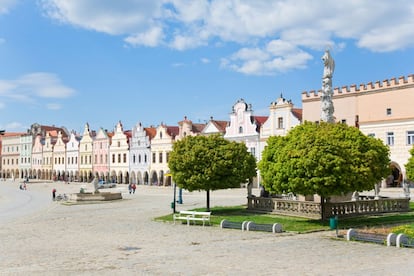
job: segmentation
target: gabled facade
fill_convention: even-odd
[[[79,166],[79,150],[80,140],[81,138],[74,132],[73,131],[70,135],[69,140],[66,145],[66,168],[68,179],[66,180],[70,182],[75,181],[80,181]]]
[[[37,134],[34,139],[34,141],[32,151],[32,161],[31,172],[32,178],[39,179],[44,179],[45,177],[43,169],[43,154],[44,138],[41,134]]]
[[[226,127],[229,125],[229,121],[215,120],[214,121],[213,117],[210,117],[210,119],[204,127],[202,131],[201,130],[201,135],[207,135],[218,134],[222,136],[224,136],[226,131]]]
[[[130,141],[130,173],[131,183],[149,185],[149,179],[151,160],[151,141],[154,137],[156,133],[156,128],[151,127],[147,128],[144,128],[141,123],[137,123],[132,130]]]
[[[124,132],[122,123],[119,121],[115,127],[113,136],[109,151],[110,153],[110,160],[109,162],[111,171],[110,175],[112,182],[128,184],[129,182],[129,142],[130,132]]]
[[[53,149],[53,174],[57,180],[62,181],[67,181],[66,164],[66,145],[67,139],[64,139],[61,131],[59,131]]]
[[[30,134],[26,134],[21,136],[20,137],[20,145],[21,149],[20,154],[20,160],[19,164],[20,178],[32,178],[31,173],[31,162],[32,154],[33,140],[33,136]]]
[[[260,129],[261,125],[267,120],[267,116],[254,116],[253,111],[251,105],[248,105],[243,99],[239,99],[234,105],[232,109],[232,113],[230,115],[230,123],[226,128],[226,132],[224,138],[232,141],[243,142],[246,146],[249,151],[259,160],[259,151],[260,147],[259,144],[260,138],[259,140]]]
[[[5,133],[2,137],[2,174],[1,172],[2,178],[9,178],[13,180],[20,177],[19,164],[20,154],[21,150],[20,143],[20,137],[25,134],[21,133]]]
[[[165,174],[169,172],[168,164],[169,154],[172,150],[172,146],[176,139],[179,134],[179,126],[169,126],[162,124],[156,128],[156,132],[155,137],[151,141],[151,162],[150,185],[162,185],[166,186],[171,185],[171,176],[165,177]]]
[[[223,138],[233,141],[241,142],[245,144],[249,152],[255,157],[257,161],[260,160],[260,148],[261,150],[260,141],[260,128],[263,123],[267,120],[267,116],[254,116],[253,111],[251,105],[246,103],[242,98],[233,105],[232,112],[230,115],[230,123],[226,128],[226,132]],[[259,176],[253,179],[253,185],[258,187],[259,183]]]
[[[108,135],[107,131],[102,128],[100,128],[93,142],[93,172],[94,176],[101,180],[109,181],[110,177],[109,162],[109,152],[111,140],[110,135]]]
[[[271,136],[285,136],[289,130],[298,125],[301,124],[302,116],[302,110],[298,108],[294,108],[294,106],[292,102],[285,99],[281,96],[274,102],[272,102],[269,108],[269,116],[263,124],[260,129],[260,140],[259,161],[261,158],[261,154],[265,147],[267,139]]]
[[[53,150],[54,144],[56,141],[56,136],[52,136],[52,135],[56,135],[58,134],[53,131],[48,131],[46,134],[43,149],[43,155],[42,170],[44,177],[44,179],[49,180],[57,180],[57,178],[55,174],[53,174]]]
[[[80,181],[84,182],[88,182],[92,181],[93,177],[92,171],[93,169],[93,163],[92,159],[93,151],[93,145],[94,133],[90,129],[88,123],[85,123],[84,129],[82,137],[79,144],[79,167]]]

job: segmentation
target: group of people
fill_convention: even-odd
[[[134,194],[136,189],[136,184],[135,183],[131,184],[131,182],[128,186],[129,194]]]

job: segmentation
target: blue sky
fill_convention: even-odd
[[[212,116],[218,120],[228,120],[233,105],[240,97],[253,106],[254,115],[268,115],[268,105],[282,95],[301,108],[301,92],[320,89],[323,66],[320,59],[325,49],[329,47],[337,65],[333,80],[334,87],[364,83],[412,74],[414,61],[414,4],[412,0],[323,1],[313,0],[280,1],[262,0],[249,1],[237,0],[121,0],[0,0],[0,128],[9,131],[26,131],[33,122],[47,125],[66,126],[69,130],[82,131],[86,122],[94,129],[104,128],[111,131],[120,119],[126,129],[130,129],[139,121],[146,126],[164,124],[175,125],[186,116],[194,122],[205,122]]]

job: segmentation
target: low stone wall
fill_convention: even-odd
[[[105,192],[104,193],[100,192],[101,193],[79,193],[71,194],[70,199],[70,200],[79,202],[82,201],[108,201],[122,199],[122,195],[119,191],[119,193],[115,193]]]
[[[325,204],[324,218],[329,218],[335,216],[343,218],[346,217],[352,217],[365,215],[382,213],[405,212],[409,211],[409,198],[387,198],[385,199],[363,200],[338,202]],[[248,197],[248,209],[263,212],[267,212],[277,214],[317,219],[322,219],[322,209],[320,203],[312,201],[305,201],[281,199],[277,198],[253,197]]]
[[[343,217],[349,217],[363,215],[382,213],[392,213],[405,212],[409,211],[409,198],[380,198],[382,199],[364,200],[352,201],[333,203],[325,203],[325,217],[330,217],[334,216]]]

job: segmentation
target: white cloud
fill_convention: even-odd
[[[322,50],[328,46],[335,48],[345,46],[345,40],[372,51],[392,51],[414,46],[414,2],[410,0],[368,0],[364,1],[352,0],[348,1],[304,0],[192,0],[158,0],[146,1],[126,0],[122,1],[100,0],[41,0],[44,13],[49,17],[60,22],[78,27],[114,35],[123,35],[126,43],[135,46],[143,45],[152,47],[166,46],[179,50],[184,50],[209,45],[222,45],[230,41],[241,48],[229,57],[225,58],[226,67],[245,73],[259,74],[303,67],[309,58],[308,50]],[[242,64],[233,63],[236,56],[246,61]],[[243,59],[242,54],[253,55],[254,51],[259,56]],[[284,47],[291,47],[293,52],[285,53]],[[274,45],[259,46],[264,45],[269,41],[276,41]]]
[[[55,103],[50,103],[46,105],[47,109],[52,110],[60,110],[62,108],[61,104]]]
[[[264,75],[275,74],[295,69],[306,68],[306,64],[312,57],[311,55],[303,51],[290,43],[279,40],[273,40],[262,48],[243,48],[228,58],[223,59],[221,65],[225,68],[249,75]]]
[[[17,0],[1,0],[0,3],[0,14],[4,14],[9,12],[10,8],[12,8],[17,2]]]
[[[208,58],[201,58],[201,62],[204,64],[207,64],[211,62]]]
[[[73,25],[79,27],[115,35],[126,34],[134,34],[152,27],[155,22],[154,20],[160,15],[163,0],[140,1],[132,0],[115,1],[111,0],[40,0],[41,6],[45,15],[60,22]]]
[[[132,45],[137,46],[141,45],[146,46],[154,47],[162,43],[164,36],[162,28],[156,26],[152,28],[145,32],[129,36],[124,41]]]
[[[26,74],[14,80],[0,80],[0,98],[4,99],[8,99],[20,102],[34,103],[41,98],[56,98],[58,99],[71,97],[76,91],[64,85],[63,85],[60,79],[54,74],[42,72],[38,72],[36,73]]]
[[[5,39],[0,37],[0,45],[6,42],[6,40]]]

